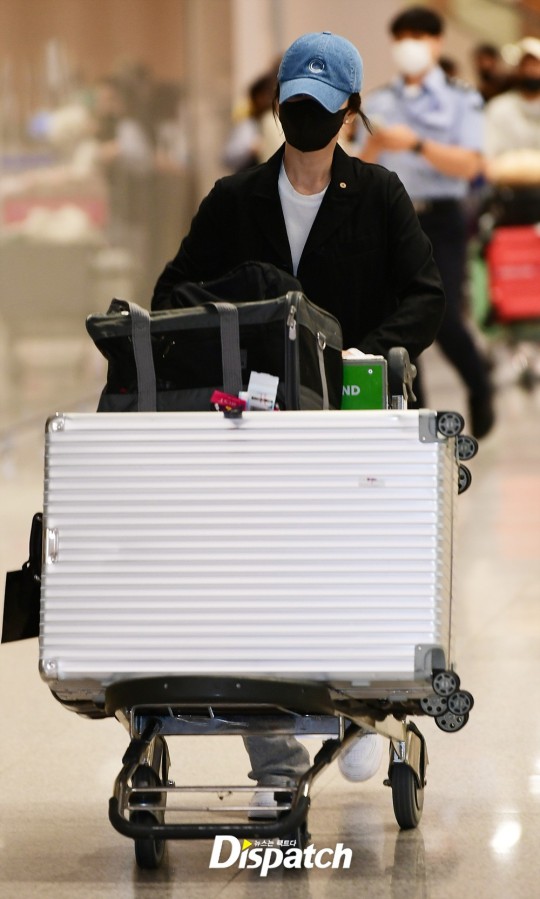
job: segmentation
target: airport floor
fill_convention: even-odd
[[[110,827],[106,806],[128,742],[128,734],[116,720],[91,721],[64,710],[54,699],[39,676],[37,639],[0,646],[0,700],[2,727],[0,762],[0,895],[9,899],[94,899],[98,897],[180,899],[258,897],[288,899],[319,899],[326,896],[408,899],[445,899],[456,896],[479,899],[532,899],[540,893],[540,725],[535,696],[540,677],[540,385],[528,393],[516,385],[509,353],[496,353],[498,423],[470,464],[473,486],[459,498],[456,532],[454,599],[454,659],[464,687],[474,694],[475,704],[466,727],[456,734],[444,733],[428,718],[415,718],[428,743],[429,761],[423,818],[417,830],[400,832],[395,822],[390,792],[384,785],[384,763],[376,777],[364,784],[347,784],[334,763],[314,784],[309,825],[316,847],[333,847],[340,841],[353,852],[350,869],[272,870],[267,877],[237,867],[209,870],[211,844],[202,841],[169,843],[165,864],[156,872],[136,868],[132,843]],[[0,569],[15,568],[24,560],[31,514],[41,507],[44,421],[52,411],[93,408],[103,377],[98,365],[83,353],[53,370],[34,356],[4,400],[0,450],[1,528]],[[239,737],[176,737],[171,776],[188,783],[246,783],[246,757]],[[463,409],[463,394],[454,374],[432,349],[428,358],[431,407]]]

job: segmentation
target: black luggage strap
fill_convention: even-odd
[[[322,409],[327,411],[330,407],[328,387],[324,355],[324,351],[326,348],[326,337],[320,330],[317,334],[317,352],[319,369],[321,381],[322,395]]]
[[[223,392],[232,396],[237,396],[242,389],[242,371],[240,347],[240,338],[238,308],[232,303],[221,301],[208,303],[218,311],[220,322],[223,380]]]
[[[152,351],[150,314],[147,310],[130,301],[119,301],[128,310],[131,318],[131,327],[134,357],[137,375],[138,393],[138,412],[157,411],[156,378]],[[242,375],[238,310],[233,303],[217,301],[207,304],[214,307],[219,315],[222,353],[223,391],[236,397],[242,389]]]
[[[131,318],[133,349],[137,374],[138,392],[138,412],[144,412],[157,411],[156,381],[151,342],[150,315],[148,311],[132,302],[124,301]]]

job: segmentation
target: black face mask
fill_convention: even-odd
[[[526,77],[522,77],[517,80],[517,86],[522,92],[530,94],[534,94],[540,92],[540,78]]]
[[[334,113],[328,112],[321,104],[311,99],[285,102],[279,106],[279,116],[287,143],[301,152],[312,152],[324,148],[341,129],[347,109],[341,109]]]

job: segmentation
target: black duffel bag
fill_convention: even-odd
[[[212,409],[210,398],[215,389],[234,395],[247,388],[251,370],[279,377],[277,404],[280,409],[339,409],[341,405],[342,381],[342,335],[338,320],[312,303],[299,291],[290,291],[281,297],[238,303],[220,300],[203,285],[191,285],[192,293],[203,305],[152,312],[122,300],[113,300],[107,314],[88,316],[86,329],[108,362],[107,382],[99,402],[98,411],[207,411]]]

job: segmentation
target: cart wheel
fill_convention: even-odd
[[[391,775],[391,784],[394,813],[399,827],[403,830],[416,828],[422,816],[424,797],[424,787],[420,788],[415,775],[411,767],[404,763],[396,763],[392,766]]]
[[[282,842],[281,844],[284,849],[291,848],[298,848],[303,851],[308,845],[312,835],[308,832],[307,819],[307,812],[306,816],[300,825],[292,831],[278,838]],[[276,793],[275,796],[279,805],[279,800],[290,802],[292,801],[292,795],[288,794],[282,794]],[[289,844],[284,846],[285,841]],[[301,867],[304,867],[303,862]]]
[[[134,842],[135,846],[135,856],[137,865],[141,868],[146,869],[155,869],[159,867],[164,857],[165,845],[165,840],[149,838],[135,838]],[[158,823],[157,819],[151,812],[145,811],[138,811],[131,814],[131,822],[142,824],[154,824]]]
[[[443,715],[435,718],[436,725],[443,731],[449,733],[456,732],[462,729],[467,723],[469,717],[468,714],[462,715],[457,715],[448,711]]]
[[[284,846],[285,850],[288,848],[298,848],[303,851],[307,846],[311,837],[311,836],[307,828],[307,820],[306,820],[292,832],[280,838],[283,841],[289,841],[289,846]]]
[[[474,699],[471,693],[467,691],[457,691],[450,696],[447,701],[447,708],[453,715],[462,716],[468,714],[474,705]]]
[[[163,859],[165,847],[165,840],[148,837],[134,838],[136,862],[138,866],[145,869],[155,869],[159,867]],[[155,770],[146,764],[136,769],[132,779],[133,788],[155,787],[160,785],[161,781]],[[163,812],[155,812],[143,809],[131,812],[130,819],[133,823],[152,825],[163,822]],[[148,804],[155,802],[162,802],[162,794],[140,793],[133,803]]]
[[[441,715],[448,710],[448,701],[446,697],[435,694],[431,694],[430,696],[422,698],[420,701],[420,705],[424,713],[432,717],[436,717]]]
[[[448,697],[459,689],[460,685],[460,680],[458,676],[455,672],[446,670],[437,672],[433,677],[432,682],[433,688],[436,694],[444,697]]]
[[[465,426],[465,422],[463,417],[460,413],[448,411],[437,413],[437,428],[441,435],[445,437],[457,437],[461,432]]]
[[[468,461],[476,455],[478,451],[478,441],[473,436],[460,434],[457,440],[457,452],[458,458],[462,461]]]
[[[469,470],[465,465],[459,464],[458,477],[458,495],[464,492],[470,487],[472,480],[472,476]]]

